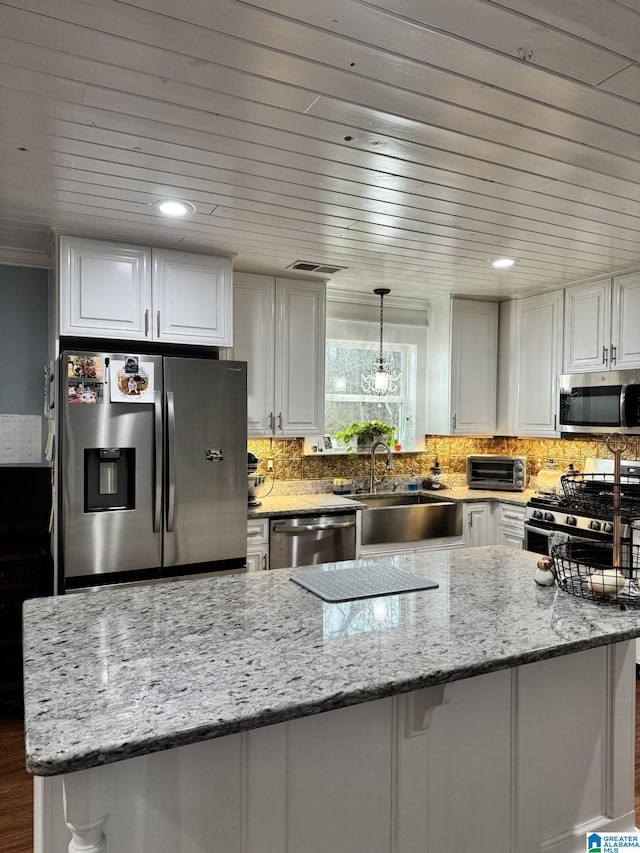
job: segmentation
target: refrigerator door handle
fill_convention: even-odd
[[[168,533],[174,532],[176,503],[175,486],[175,439],[176,435],[175,418],[175,405],[173,392],[166,392],[167,406],[167,476],[168,488],[167,511],[167,523],[166,528]]]
[[[154,433],[155,481],[155,488],[153,508],[153,532],[158,533],[161,529],[162,503],[162,407],[161,393],[159,390],[154,392]]]

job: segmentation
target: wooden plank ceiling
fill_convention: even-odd
[[[235,255],[235,269],[282,273],[297,259],[347,268],[331,277],[332,289],[367,292],[382,284],[396,296],[425,298],[443,292],[498,298],[523,295],[640,266],[640,0],[251,0],[9,0],[0,3],[0,260],[43,261],[49,230]],[[165,196],[192,201],[196,214],[180,222],[162,218],[148,205]],[[518,259],[512,271],[495,271],[487,261],[503,254]]]

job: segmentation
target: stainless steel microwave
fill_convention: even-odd
[[[558,430],[562,432],[602,434],[616,431],[623,433],[640,434],[640,371],[625,370],[563,375],[558,378]]]
[[[467,460],[467,480],[469,488],[493,490],[520,491],[525,490],[526,470],[526,457],[491,455],[468,455]]]

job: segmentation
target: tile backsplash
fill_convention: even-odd
[[[393,471],[395,476],[403,477],[415,473],[419,476],[425,476],[437,458],[446,475],[466,475],[466,457],[470,454],[489,454],[523,456],[527,458],[527,476],[534,476],[543,462],[552,457],[562,468],[572,462],[580,471],[587,457],[612,458],[606,446],[606,436],[583,436],[567,439],[546,439],[503,437],[477,438],[431,436],[425,437],[424,450],[420,452],[394,454]],[[366,477],[369,471],[369,458],[367,454],[303,456],[303,439],[291,439],[249,439],[248,449],[262,459],[258,472],[266,474],[268,458],[273,460],[276,480],[322,480],[335,477]],[[640,459],[640,438],[629,436],[623,458],[633,460]]]

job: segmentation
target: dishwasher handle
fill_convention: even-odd
[[[315,531],[319,531],[350,528],[355,526],[355,521],[345,521],[347,522],[330,523],[290,526],[274,526],[273,531],[276,533],[282,533],[292,535],[303,532]]]

